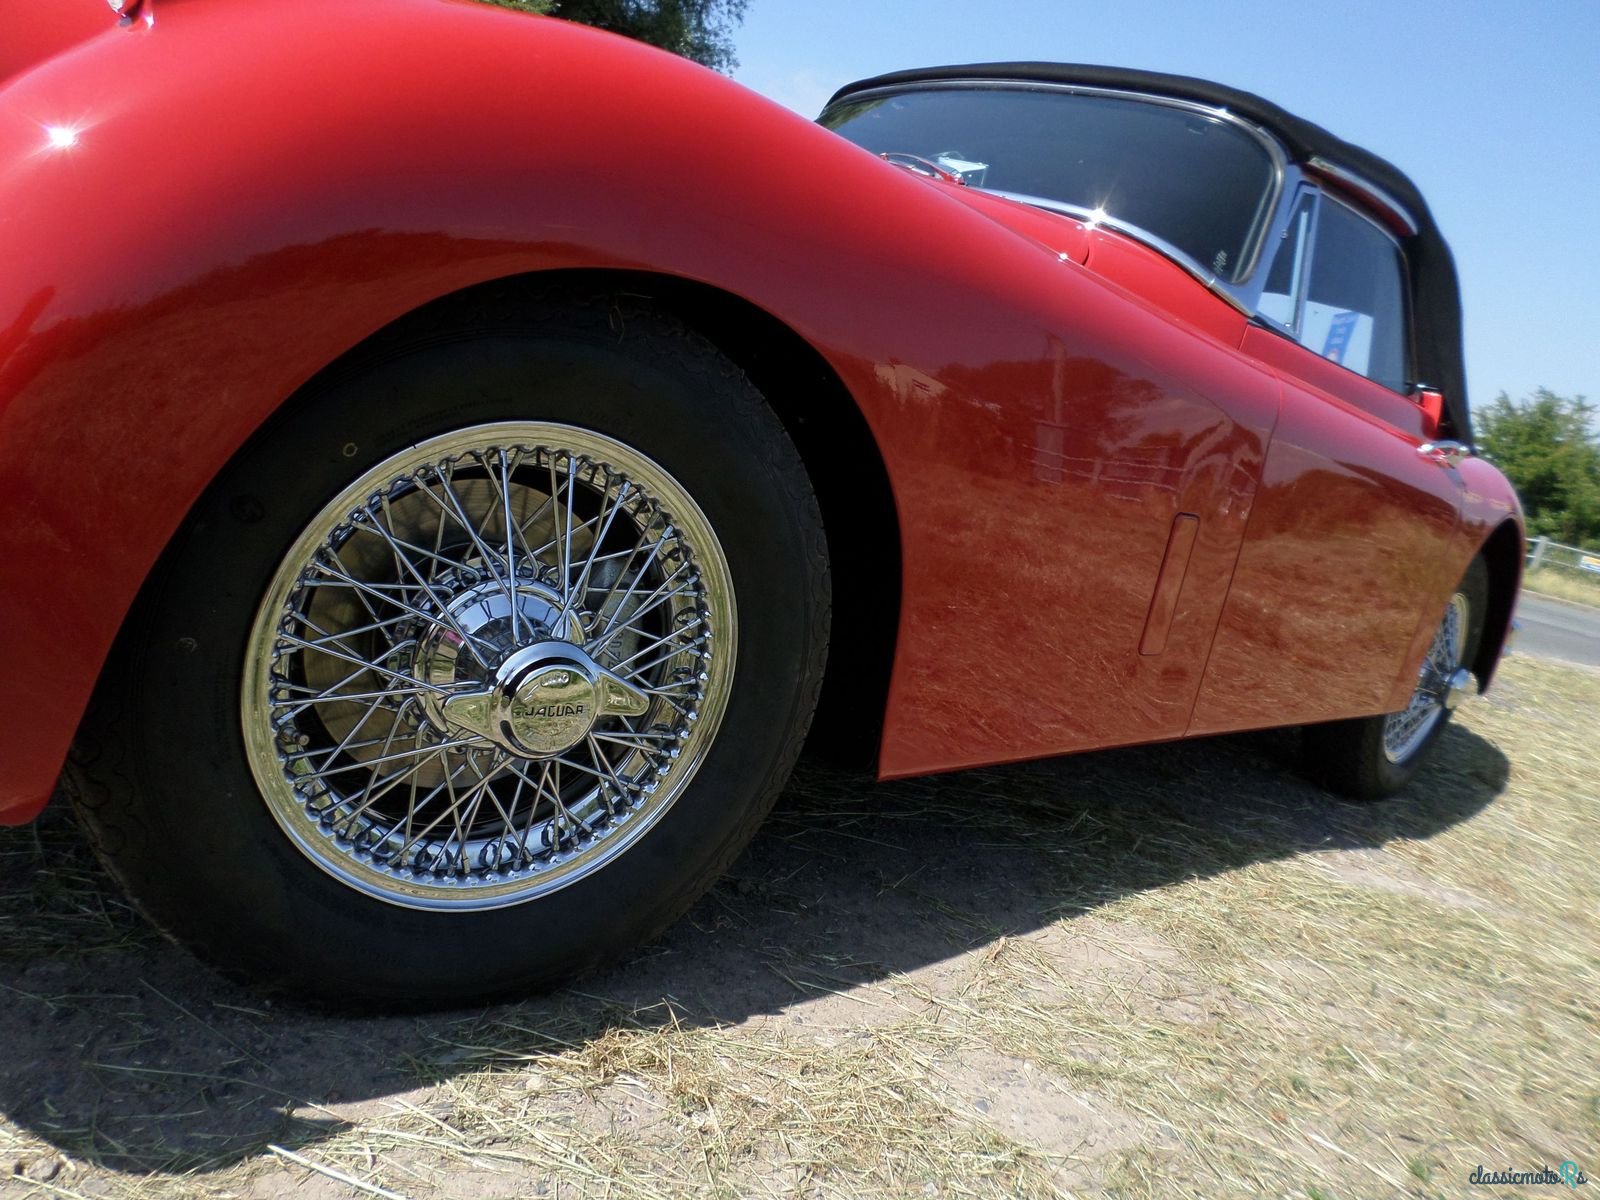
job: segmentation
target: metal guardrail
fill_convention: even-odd
[[[1600,578],[1600,552],[1556,543],[1541,535],[1530,542],[1526,564],[1528,570],[1555,567]]]

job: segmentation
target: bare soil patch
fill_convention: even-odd
[[[1469,706],[1412,795],[1364,809],[1339,803],[1290,774],[1295,737],[1279,733],[1099,754],[887,785],[806,766],[752,850],[684,922],[627,964],[552,996],[433,1017],[336,1017],[268,1004],[213,977],[130,913],[60,810],[34,828],[0,831],[0,1196],[342,1200],[352,1197],[969,1196],[1465,1196],[1473,1168],[1530,1170],[1570,1158],[1600,1177],[1600,770],[1600,673],[1513,658],[1489,701]]]

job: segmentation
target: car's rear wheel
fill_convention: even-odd
[[[1371,801],[1389,797],[1409,783],[1425,761],[1459,703],[1472,693],[1473,681],[1469,666],[1477,660],[1488,596],[1488,571],[1481,558],[1475,558],[1449,599],[1419,671],[1417,684],[1406,707],[1395,713],[1307,727],[1303,733],[1306,768],[1332,790],[1354,800]]]
[[[679,915],[746,843],[788,775],[811,715],[826,650],[827,564],[820,519],[804,469],[781,424],[745,379],[710,347],[662,318],[631,313],[619,339],[610,313],[583,309],[432,327],[425,348],[395,351],[301,398],[247,447],[203,498],[141,597],[85,723],[69,774],[87,827],[110,867],[157,923],[228,973],[325,1000],[405,1006],[454,1002],[555,981],[615,957]]]

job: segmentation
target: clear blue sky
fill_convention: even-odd
[[[1418,182],[1456,254],[1463,285],[1469,390],[1480,405],[1503,389],[1517,397],[1539,386],[1600,399],[1600,0],[1455,0],[1335,0],[1310,4],[1289,0],[1116,0],[1098,5],[1054,0],[753,0],[737,41],[740,82],[812,117],[840,83],[890,70],[943,63],[1032,59],[1100,63],[1197,75],[1251,90],[1392,160]]]

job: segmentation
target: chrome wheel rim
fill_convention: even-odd
[[[681,483],[649,457],[605,435],[565,425],[510,422],[475,426],[423,442],[372,468],[330,501],[304,529],[270,582],[248,639],[240,709],[248,761],[262,796],[280,827],[318,867],[368,896],[411,908],[472,911],[525,902],[593,875],[657,823],[684,790],[709,751],[727,707],[737,643],[732,575],[712,525]]]
[[[1469,603],[1465,594],[1457,592],[1452,598],[1420,668],[1417,686],[1406,708],[1385,718],[1383,730],[1383,748],[1387,760],[1398,765],[1413,756],[1448,712],[1455,707],[1465,685],[1462,661],[1470,614]]]

